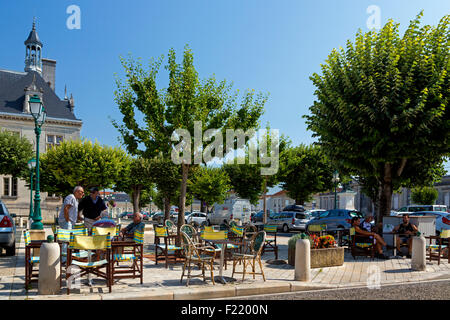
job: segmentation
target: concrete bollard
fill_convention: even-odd
[[[310,282],[310,241],[306,239],[300,239],[296,241],[295,262],[295,276],[294,280],[299,281],[303,281]]]
[[[60,284],[61,275],[60,272],[60,248],[58,243],[53,242],[53,236],[48,236],[48,240],[41,245],[40,250],[39,276],[38,283],[38,290],[39,294],[44,295],[52,295],[59,294],[61,289]]]
[[[426,241],[425,237],[421,236],[419,237],[413,237],[412,244],[412,250],[411,269],[415,271],[425,271],[426,269]]]

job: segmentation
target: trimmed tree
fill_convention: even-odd
[[[419,27],[421,13],[410,24],[402,38],[399,34],[399,25],[391,20],[378,32],[357,33],[355,42],[347,41],[346,49],[333,50],[322,67],[322,75],[314,74],[311,79],[316,87],[317,100],[310,108],[311,114],[306,116],[308,128],[313,131],[324,151],[336,167],[348,170],[352,175],[376,180],[379,187],[379,217],[390,213],[392,194],[395,186],[409,184],[419,169],[429,175],[440,165],[443,155],[449,154],[450,121],[449,96],[450,46],[449,23],[450,16],[444,16],[436,27],[429,26]]]
[[[438,197],[438,191],[433,187],[425,186],[423,187],[419,187],[412,189],[411,198],[413,202],[413,203],[421,205],[433,205]]]
[[[325,155],[319,146],[309,146],[301,144],[299,146],[287,149],[281,154],[279,179],[281,183],[281,187],[288,192],[289,196],[295,200],[296,204],[301,205],[311,200],[312,195],[318,192],[323,192],[332,189],[333,185],[332,180],[333,168]]]
[[[25,138],[21,137],[17,134],[4,130],[0,130],[0,175],[11,175],[14,177],[29,178],[29,170],[26,163],[33,157],[34,153],[32,144]]]
[[[111,188],[119,181],[124,178],[124,173],[128,171],[129,162],[127,154],[121,149],[101,145],[97,142],[93,143],[88,140],[66,140],[59,145],[51,148],[44,154],[40,157],[41,165],[41,190],[48,193],[63,196],[72,193],[74,187],[80,185],[86,190],[97,185],[101,189]]]

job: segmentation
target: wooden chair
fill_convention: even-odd
[[[182,248],[175,245],[176,234],[170,234],[166,226],[158,226],[154,225],[155,237],[155,264],[158,264],[158,260],[165,260],[165,267],[168,268],[168,262],[176,263],[177,258],[180,257],[180,252]],[[161,238],[162,238],[164,243],[161,243]]]
[[[351,246],[351,253],[354,259],[356,259],[356,256],[365,256],[370,257],[374,260],[375,250],[375,239],[369,236],[356,234],[355,228],[350,228]]]
[[[214,269],[213,265],[214,261],[214,247],[210,246],[199,247],[198,245],[194,243],[191,237],[183,231],[181,231],[182,238],[183,242],[183,253],[186,258],[183,267],[180,283],[182,283],[185,272],[187,267],[187,279],[186,286],[188,286],[190,278],[199,277],[203,277],[203,281],[206,282],[205,273],[206,266],[208,266],[210,270],[211,278],[213,284],[215,285],[214,278]],[[195,275],[191,274],[191,265],[193,264],[197,265],[202,272],[201,274]]]
[[[40,257],[32,255],[33,248],[40,248],[40,244],[35,246],[31,245],[31,238],[30,234],[28,230],[24,230],[25,252],[25,288],[28,292],[30,285],[32,281],[38,281],[39,274],[38,269],[32,268],[40,262]],[[37,274],[32,272],[37,271]]]
[[[443,253],[443,251],[446,247],[448,250],[448,241],[446,246],[444,243],[444,240],[450,240],[450,230],[442,230],[442,231],[439,236],[429,236],[425,237],[428,242],[426,246],[426,254],[429,261],[438,261],[438,265],[440,265],[440,261]],[[450,264],[450,255],[447,256],[448,260]],[[434,244],[432,243],[435,242]]]
[[[253,238],[248,248],[248,252],[240,253],[233,253],[233,265],[232,278],[235,273],[239,274],[243,274],[242,280],[244,280],[246,274],[252,274],[254,280],[256,275],[261,275],[266,282],[261,260],[261,255],[264,244],[265,243],[266,233],[265,231],[260,231]],[[238,263],[242,263],[243,267],[242,272],[236,272],[236,266]],[[256,262],[258,262],[261,272],[259,273],[256,272]],[[251,272],[247,272],[247,266],[251,266],[252,270]]]
[[[67,285],[67,294],[70,294],[72,280],[72,272],[73,266],[75,266],[82,270],[77,276],[81,277],[84,275],[88,275],[92,274],[98,277],[105,279],[110,293],[111,293],[112,280],[111,275],[111,239],[110,235],[92,236],[76,235],[72,233],[67,255],[66,279]],[[72,258],[76,252],[85,251],[91,252],[92,251],[96,252],[99,250],[105,252],[106,250],[105,259],[94,261],[90,261],[90,254],[87,262],[74,260]],[[106,271],[102,271],[105,267]]]
[[[55,235],[55,242],[58,242],[62,248],[61,253],[61,257],[67,258],[67,253],[66,249],[71,239],[71,234],[76,235],[83,236],[87,236],[88,232],[87,228],[69,229],[64,229],[57,227]],[[72,257],[78,260],[87,259],[89,255],[93,255],[93,252],[90,253],[86,250],[77,250],[72,252]]]
[[[143,254],[144,234],[144,230],[136,230],[134,233],[134,238],[132,242],[128,241],[116,241],[112,243],[111,277],[112,285],[116,279],[135,278],[139,278],[142,285],[143,281]],[[127,263],[124,267],[123,263]]]
[[[263,248],[262,253],[262,255],[267,252],[274,252],[275,256],[275,259],[278,260],[278,256],[277,235],[277,226],[275,225],[264,225],[264,230],[266,233],[266,237]],[[267,238],[270,234],[271,238]]]

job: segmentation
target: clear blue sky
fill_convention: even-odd
[[[312,142],[311,132],[307,131],[302,115],[306,114],[314,99],[314,88],[308,77],[314,72],[320,72],[320,65],[332,49],[345,44],[347,39],[353,39],[359,28],[368,32],[366,22],[370,15],[365,10],[371,5],[378,5],[381,11],[381,25],[391,18],[401,24],[401,31],[423,9],[425,14],[421,22],[435,25],[443,15],[450,13],[450,0],[421,1],[411,0],[382,1],[376,0],[305,1],[243,0],[135,0],[131,1],[71,0],[16,0],[12,1],[0,1],[0,69],[23,71],[25,50],[23,42],[27,37],[32,25],[33,17],[37,16],[37,31],[44,45],[43,51],[44,57],[57,60],[56,87],[57,94],[63,99],[65,84],[76,100],[75,115],[84,121],[81,135],[92,140],[96,139],[102,144],[119,145],[118,134],[108,118],[120,119],[121,115],[114,101],[114,73],[123,74],[118,56],[130,53],[146,61],[151,57],[159,57],[173,47],[180,56],[185,45],[189,44],[194,53],[195,63],[201,77],[206,77],[214,73],[219,80],[224,79],[234,82],[234,89],[253,89],[271,94],[261,123],[269,121],[272,127],[289,136],[295,144]],[[70,30],[66,27],[67,7],[74,4],[81,8],[81,30]]]

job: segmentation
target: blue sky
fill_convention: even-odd
[[[423,1],[407,0],[386,1],[370,0],[313,1],[261,0],[135,0],[131,1],[71,0],[22,0],[12,1],[0,0],[0,69],[23,71],[25,50],[23,42],[27,37],[32,25],[33,17],[37,16],[37,31],[44,46],[43,51],[44,57],[57,60],[56,83],[57,94],[63,98],[65,84],[75,99],[75,115],[84,122],[81,134],[85,138],[98,140],[101,144],[119,145],[118,134],[108,117],[120,119],[121,115],[114,101],[114,73],[123,74],[118,56],[130,53],[147,61],[152,57],[167,55],[169,49],[173,47],[180,56],[185,45],[189,44],[194,53],[196,67],[201,77],[206,77],[214,73],[218,80],[234,81],[234,89],[252,89],[270,94],[261,123],[270,122],[271,127],[290,137],[294,144],[314,142],[302,116],[307,113],[314,100],[314,88],[309,78],[312,73],[320,71],[320,65],[332,49],[344,45],[347,39],[353,39],[359,28],[368,32],[366,22],[370,15],[366,11],[369,5],[377,5],[380,9],[382,26],[390,17],[400,23],[402,32],[420,10],[424,10],[423,23],[435,25],[443,15],[450,13],[450,1],[444,0]],[[69,15],[65,12],[69,5],[78,5],[81,10],[81,30],[70,30],[65,26]],[[165,86],[165,74],[163,69],[161,86]]]

